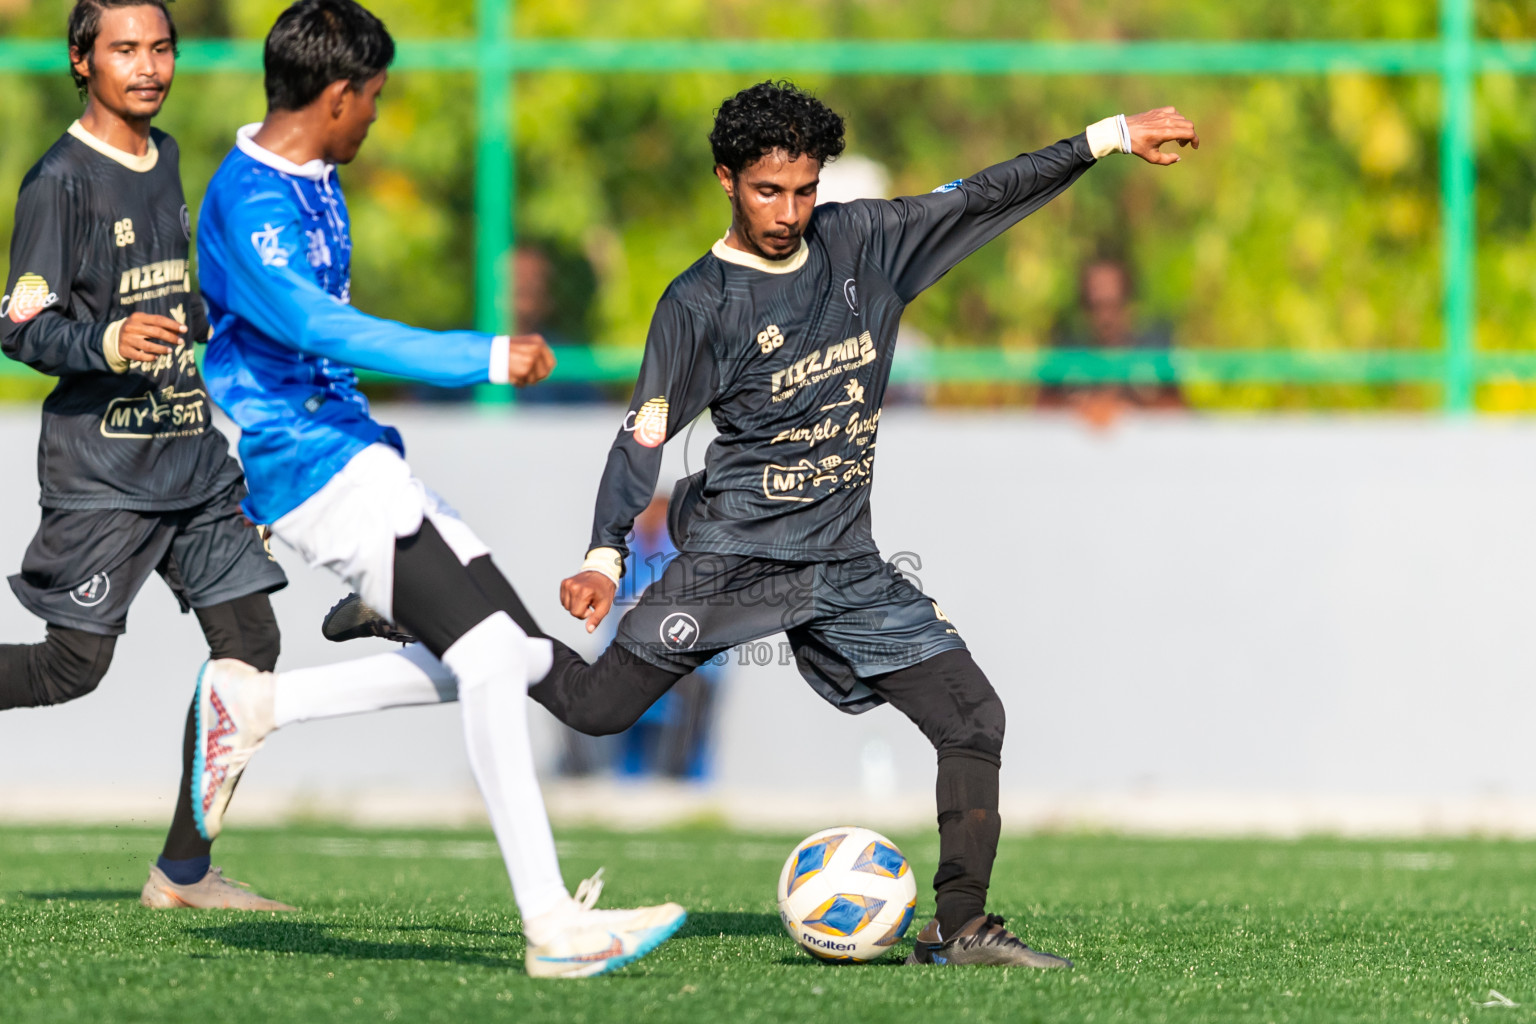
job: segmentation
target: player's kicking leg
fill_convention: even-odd
[[[209,662],[200,676],[197,766],[200,793],[193,810],[204,833],[217,835],[228,797],[251,755],[279,723],[319,716],[306,703],[351,700],[353,709],[423,702],[429,688],[441,700],[431,666],[450,678],[460,704],[469,756],[507,865],[528,941],[527,970],[538,977],[582,977],[614,970],[650,952],[679,928],[687,915],[676,905],[605,911],[592,909],[599,886],[588,886],[581,900],[573,900],[564,887],[534,769],[525,718],[530,645],[525,634],[481,589],[466,564],[488,553],[463,524],[443,513],[393,450],[381,445],[365,450],[315,496],[273,525],[275,534],[300,550],[313,565],[328,565],[349,580],[367,603],[411,631],[429,651],[387,656],[395,666],[417,667],[412,691],[410,672],[397,672],[372,684],[349,666],[274,675],[226,661]],[[399,538],[395,529],[413,513],[419,529]]]
[[[1003,704],[967,650],[951,648],[910,667],[867,680],[868,686],[918,725],[936,749],[938,761],[936,790],[941,859],[934,879],[936,915],[918,935],[907,964],[1026,966],[1040,968],[1071,967],[1071,960],[1033,949],[1005,926],[1004,918],[986,912],[985,905],[1000,832],[998,777],[1005,723]]]

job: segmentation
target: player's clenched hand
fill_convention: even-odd
[[[541,335],[533,334],[510,337],[509,379],[512,384],[523,386],[536,383],[548,377],[555,365],[555,358],[550,348]]]
[[[586,620],[587,633],[592,633],[611,610],[617,586],[612,579],[600,572],[589,570],[577,573],[561,582],[561,600],[564,607],[575,617]]]
[[[1132,152],[1150,163],[1165,165],[1178,162],[1180,158],[1177,154],[1161,152],[1160,148],[1164,143],[1177,141],[1181,147],[1191,145],[1198,150],[1200,141],[1194,125],[1173,107],[1169,106],[1134,115],[1127,116],[1126,121],[1130,133]]]
[[[118,352],[123,358],[136,361],[150,362],[171,351],[171,347],[183,344],[183,336],[187,330],[186,326],[169,317],[137,312],[130,315],[124,323],[118,337]]]

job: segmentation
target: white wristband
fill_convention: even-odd
[[[1111,154],[1129,151],[1126,147],[1126,136],[1121,133],[1120,122],[1123,118],[1118,116],[1104,119],[1089,126],[1086,130],[1088,144],[1095,159],[1100,159]]]
[[[1121,137],[1122,143],[1122,152],[1128,154],[1133,152],[1132,142],[1129,128],[1127,120],[1124,114],[1118,114],[1116,118],[1117,127]]]
[[[623,573],[623,558],[615,548],[599,547],[589,551],[579,570],[580,572],[591,571],[598,572],[607,577],[617,586]]]
[[[510,382],[510,337],[505,335],[498,335],[492,338],[488,375],[489,382],[493,384],[506,384]]]
[[[121,332],[126,322],[126,318],[110,322],[103,335],[103,352],[110,369],[115,373],[123,373],[127,369],[128,363],[127,358],[121,355],[119,345]]]

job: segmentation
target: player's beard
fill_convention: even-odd
[[[800,235],[797,233],[790,236],[769,236],[756,234],[752,231],[748,217],[738,193],[731,196],[735,224],[739,226],[741,235],[753,253],[764,259],[771,261],[780,261],[790,258],[799,249]],[[793,244],[780,254],[776,254],[763,245],[763,240],[767,237],[788,237]]]

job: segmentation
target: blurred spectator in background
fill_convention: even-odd
[[[570,404],[603,402],[616,399],[604,385],[566,379],[558,363],[563,348],[588,344],[592,341],[588,311],[595,292],[595,281],[590,264],[583,257],[573,254],[552,255],[553,249],[530,245],[517,247],[513,255],[510,278],[513,290],[514,334],[541,333],[556,354],[557,366],[549,381],[518,391],[518,402],[533,404]]]
[[[596,291],[596,277],[589,262],[580,254],[545,245],[530,244],[517,246],[509,261],[508,279],[511,290],[512,334],[540,333],[554,350],[558,363],[562,348],[591,343],[590,310]],[[516,403],[547,404],[621,401],[628,397],[628,391],[570,379],[571,368],[558,365],[550,379],[538,385],[516,390]],[[405,398],[432,403],[474,400],[478,388],[441,388],[416,384],[398,385]],[[367,390],[371,398],[388,399],[397,395],[394,386],[374,385]]]
[[[597,774],[611,768],[621,777],[633,778],[651,776],[693,781],[707,779],[710,773],[710,734],[717,686],[732,654],[726,651],[719,664],[711,662],[683,677],[629,729],[610,742],[608,737],[590,737],[562,727],[565,742],[559,770],[565,775],[582,776]],[[633,603],[651,582],[657,579],[677,553],[667,529],[668,498],[663,491],[637,519],[630,540],[630,554],[616,601]]]
[[[1123,349],[1167,352],[1171,347],[1171,332],[1166,324],[1140,322],[1135,311],[1135,281],[1128,263],[1116,257],[1099,257],[1084,265],[1079,275],[1079,314],[1056,341],[1056,347],[1068,349]],[[1171,384],[1064,384],[1041,387],[1039,398],[1041,408],[1074,408],[1095,425],[1108,425],[1122,412],[1132,409],[1184,409],[1184,403],[1177,386]]]

